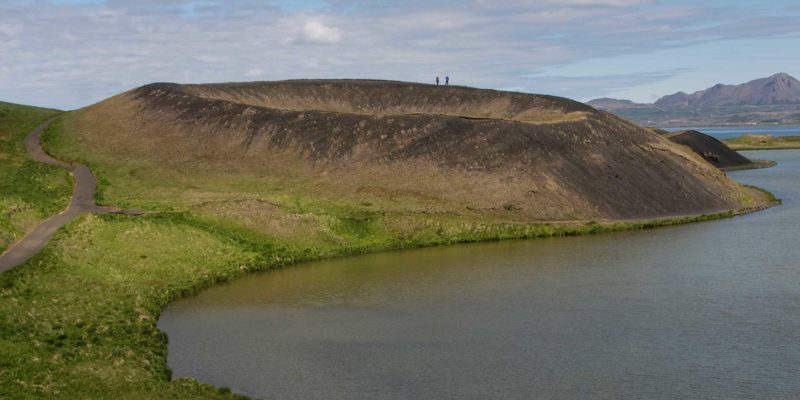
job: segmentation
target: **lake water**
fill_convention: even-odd
[[[651,230],[568,238],[491,243],[391,252],[312,263],[246,277],[208,290],[169,306],[158,324],[170,337],[168,363],[176,377],[190,377],[257,398],[284,399],[800,399],[800,151],[747,152],[749,158],[778,160],[776,168],[731,173],[740,182],[762,186],[784,199],[784,205],[739,218]]]
[[[702,132],[721,140],[736,138],[742,135],[754,133],[757,134],[769,134],[775,136],[800,136],[800,125],[791,125],[789,126],[755,126],[733,127],[694,127],[672,128],[664,128],[665,130],[670,131],[695,130]]]

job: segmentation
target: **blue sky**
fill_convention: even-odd
[[[70,109],[82,107],[140,85],[156,81],[189,82],[212,82],[306,78],[371,78],[431,82],[435,75],[450,75],[454,83],[481,87],[560,95],[581,100],[609,96],[648,102],[666,94],[703,89],[717,83],[739,83],[783,71],[800,78],[800,3],[794,1],[688,0],[313,0],[290,1],[224,0],[0,0],[0,100]]]

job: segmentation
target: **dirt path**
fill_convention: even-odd
[[[87,166],[79,164],[70,164],[56,159],[44,152],[40,145],[40,137],[45,128],[51,123],[52,119],[45,122],[33,130],[25,139],[25,145],[30,156],[33,160],[60,167],[69,170],[75,183],[71,200],[69,206],[65,211],[42,222],[20,240],[15,243],[5,252],[0,257],[0,273],[9,270],[25,262],[43,248],[53,236],[57,230],[67,224],[70,220],[84,212],[107,213],[120,213],[132,215],[139,215],[144,213],[136,210],[121,210],[111,207],[99,206],[94,203],[94,195],[96,188],[96,179]]]

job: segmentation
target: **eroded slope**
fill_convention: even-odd
[[[440,87],[433,91],[431,86],[389,81],[359,80],[295,80],[293,81],[233,83],[222,84],[182,85],[182,91],[200,97],[256,106],[299,111],[325,111],[374,115],[403,115],[424,114],[458,116],[479,119],[487,118],[512,120],[533,123],[549,123],[582,120],[591,109],[586,105],[575,102],[566,102],[553,96],[533,96],[525,94],[490,90],[479,90],[456,86]]]

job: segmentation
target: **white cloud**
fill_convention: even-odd
[[[616,6],[625,7],[656,3],[655,0],[476,0],[476,4],[489,7],[506,7],[523,8],[536,7],[540,8],[558,6],[564,7],[571,6]]]
[[[249,78],[261,76],[263,73],[263,71],[261,69],[257,68],[252,68],[245,72],[244,76]]]
[[[632,6],[646,4],[650,4],[655,3],[655,0],[554,0],[550,2],[552,3],[564,5],[601,5],[624,6]]]
[[[20,24],[6,23],[0,23],[0,35],[7,35],[9,36],[17,34],[22,30],[22,26]]]
[[[623,75],[570,76],[530,76],[529,86],[538,91],[552,93],[581,100],[590,100],[594,98],[602,97],[610,93],[626,89],[640,85],[663,81],[672,77],[682,70],[669,70],[667,71],[657,71],[649,73],[642,73]]]
[[[304,41],[314,43],[331,44],[338,43],[342,37],[342,33],[338,28],[326,26],[318,20],[310,20],[305,22],[302,33]]]
[[[0,66],[12,68],[0,71],[0,99],[65,108],[81,107],[142,84],[158,81],[195,82],[236,81],[244,78],[273,79],[306,78],[372,78],[423,81],[447,74],[461,84],[496,88],[511,87],[578,97],[593,96],[604,88],[630,87],[654,78],[577,80],[563,77],[556,68],[588,60],[609,59],[748,36],[771,39],[797,34],[800,15],[771,15],[758,0],[749,0],[748,7],[708,7],[684,2],[680,5],[644,0],[421,0],[366,2],[359,0],[327,0],[331,7],[297,11],[278,10],[255,0],[205,0],[205,9],[188,13],[180,5],[197,3],[188,0],[162,1],[116,1],[73,3],[0,0]],[[607,70],[589,72],[597,76],[624,73]],[[774,66],[792,73],[794,62]],[[530,75],[537,71],[547,71],[548,80]]]

